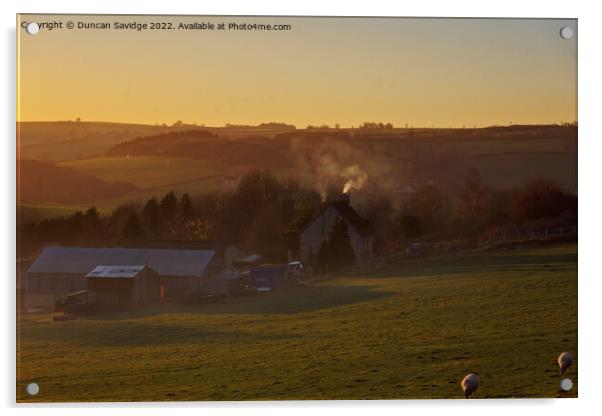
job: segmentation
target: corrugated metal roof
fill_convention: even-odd
[[[157,249],[107,248],[55,247],[46,247],[29,268],[27,273],[66,273],[87,274],[99,265],[129,266],[144,264],[156,271],[160,276],[201,276],[216,252],[211,250],[181,250]]]
[[[92,270],[86,277],[118,278],[133,278],[145,269],[146,266],[142,265],[138,266],[115,266],[99,265]]]
[[[192,241],[146,241],[136,241],[125,244],[124,247],[130,248],[167,249],[205,250],[213,250],[222,256],[226,250],[231,247],[239,248],[231,242],[225,241],[212,241],[208,240]]]

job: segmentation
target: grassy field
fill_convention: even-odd
[[[537,138],[528,140],[514,140],[510,139],[502,140],[485,140],[458,141],[451,144],[459,151],[468,156],[475,156],[491,154],[518,153],[534,153],[539,154],[544,153],[559,153],[566,154],[570,153],[567,142],[572,139],[550,138]]]
[[[577,181],[577,155],[561,154],[539,154],[519,153],[517,154],[497,154],[492,156],[474,157],[470,158],[471,165],[478,168],[485,183],[498,189],[510,189],[521,185],[529,181],[542,177],[553,180],[565,189],[575,192]]]
[[[58,163],[58,165],[72,168],[78,171],[93,175],[105,181],[120,181],[130,183],[142,189],[122,197],[105,199],[96,202],[96,206],[110,210],[122,203],[137,202],[144,203],[148,199],[154,196],[160,198],[169,191],[173,191],[179,194],[186,192],[193,194],[228,189],[235,186],[235,181],[224,179],[228,177],[235,178],[252,169],[251,167],[222,165],[193,159],[161,156],[133,156],[129,157],[107,157]]]
[[[226,400],[462,398],[459,382],[466,373],[476,372],[481,378],[480,398],[577,396],[577,361],[568,373],[575,385],[571,393],[559,393],[558,354],[565,350],[577,355],[577,247],[573,244],[480,253],[460,258],[407,263],[373,274],[341,278],[250,298],[232,299],[222,305],[190,306],[169,305],[66,322],[52,322],[50,314],[23,315],[18,332],[17,388],[19,401],[94,401]],[[32,381],[40,385],[40,394],[32,399],[25,394],[25,386]]]
[[[25,223],[31,221],[40,221],[49,218],[73,215],[72,214],[78,211],[85,212],[89,207],[84,206],[68,205],[38,202],[19,201],[17,204],[17,209],[19,212],[19,217],[18,219],[20,223]]]
[[[129,157],[106,157],[57,163],[60,166],[69,167],[81,172],[95,176],[107,182],[118,181],[130,183],[142,189],[120,197],[99,200],[94,203],[99,209],[109,211],[121,204],[135,202],[143,204],[150,198],[154,196],[160,199],[166,192],[173,191],[179,194],[186,192],[194,194],[218,190],[229,186],[223,181],[226,175],[240,174],[246,169],[242,167],[235,168],[186,158],[155,156],[133,156]]]
[[[201,182],[224,174],[225,166],[213,165],[193,159],[153,156],[133,156],[131,157],[109,157],[74,161],[60,163],[59,166],[67,166],[79,171],[87,173],[107,181],[118,181],[131,183],[141,188],[149,188],[164,187],[180,183]]]

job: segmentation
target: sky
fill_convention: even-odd
[[[17,24],[17,121],[83,120],[155,124],[182,122],[219,126],[229,123],[254,125],[264,122],[286,122],[300,127],[325,124],[346,127],[357,126],[365,121],[392,123],[396,126],[431,127],[450,127],[573,122],[577,120],[577,20],[508,19],[242,17],[20,15]],[[172,23],[175,28],[180,23],[250,23],[291,25],[291,30],[271,31],[245,30],[144,30],[66,29],[66,21],[79,22]],[[63,29],[41,29],[37,35],[27,35],[20,22],[63,22]],[[570,39],[562,39],[559,29],[570,26],[576,35]]]

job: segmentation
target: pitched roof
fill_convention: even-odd
[[[99,265],[131,266],[144,264],[155,270],[160,276],[201,276],[216,253],[212,250],[181,250],[159,249],[109,248],[54,247],[46,247],[27,270],[28,273],[68,273],[87,274]]]
[[[362,217],[352,208],[348,202],[344,201],[332,201],[321,210],[319,214],[314,217],[301,228],[300,233],[302,233],[323,214],[325,210],[332,206],[336,209],[340,216],[346,220],[361,234],[368,234],[372,232],[372,228],[370,222]]]
[[[161,241],[143,240],[129,243],[124,247],[131,248],[167,249],[203,250],[213,250],[222,255],[231,246],[237,247],[234,243],[227,241],[192,240],[188,241],[188,240],[179,241],[175,240],[169,241]]]
[[[341,215],[344,218],[350,223],[359,231],[368,230],[372,228],[369,221],[363,218],[350,206],[348,202],[339,201],[333,202],[330,204],[333,205]]]
[[[142,265],[136,266],[115,266],[99,265],[86,275],[86,277],[116,278],[133,278],[145,269],[146,266]]]

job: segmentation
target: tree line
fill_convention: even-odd
[[[210,240],[233,241],[247,251],[261,254],[270,261],[286,261],[288,249],[297,249],[299,230],[327,204],[314,189],[305,187],[292,180],[280,180],[268,170],[250,172],[242,177],[236,189],[192,196],[186,193],[179,195],[171,191],[159,198],[153,197],[141,204],[124,204],[102,216],[94,206],[84,212],[18,225],[20,257],[33,255],[44,246],[52,244],[94,246],[118,245],[143,240]],[[564,226],[577,224],[577,197],[548,180],[536,179],[514,190],[498,190],[487,187],[481,180],[477,170],[468,175],[463,188],[454,193],[446,192],[432,184],[416,187],[415,191],[396,201],[386,193],[361,195],[364,190],[353,196],[352,205],[363,217],[370,221],[374,234],[375,251],[382,253],[401,247],[409,242],[475,238],[486,233],[505,228],[519,230],[538,225]],[[350,258],[346,226],[343,222],[332,231],[330,241],[325,243],[320,257],[325,269],[336,270],[340,265],[337,258]],[[343,241],[339,245],[332,241]]]

